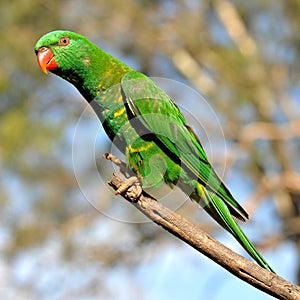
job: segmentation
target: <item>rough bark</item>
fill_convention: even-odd
[[[234,275],[258,289],[279,299],[283,299],[296,300],[300,299],[300,287],[293,284],[287,281],[278,275],[268,271],[258,265],[236,253],[214,239],[209,235],[198,227],[185,219],[180,215],[169,209],[143,191],[141,195],[133,202],[134,188],[128,193],[122,193],[121,195],[151,220],[162,227],[166,230],[194,248],[201,253],[208,257]],[[116,190],[126,181],[126,177],[120,172],[116,172],[113,177],[108,183]]]

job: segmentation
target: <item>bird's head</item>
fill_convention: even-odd
[[[40,67],[45,74],[51,71],[60,75],[74,71],[83,71],[90,65],[91,57],[95,45],[84,37],[76,33],[68,31],[57,30],[47,33],[38,40],[34,49],[37,56],[37,60]]]
[[[43,72],[47,74],[50,71],[71,83],[80,91],[87,101],[92,101],[98,94],[102,90],[119,83],[124,74],[132,69],[125,65],[115,58],[105,52],[83,36],[74,32],[68,31],[58,30],[47,33],[38,40],[34,49],[37,56],[38,63]]]
[[[101,59],[103,51],[83,36],[74,32],[68,31],[58,30],[47,33],[38,40],[34,49],[37,56],[38,63],[42,71],[47,74],[49,71],[63,78],[76,86],[89,102],[97,94],[100,86],[99,83],[102,77],[102,72],[104,72],[104,64]]]

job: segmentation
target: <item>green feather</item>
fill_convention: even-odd
[[[38,41],[35,48],[37,54],[42,47],[48,47],[53,53],[57,64],[57,69],[51,71],[75,85],[96,112],[100,119],[108,136],[126,156],[128,164],[133,171],[137,173],[145,188],[159,186],[163,181],[171,186],[177,185],[193,200],[197,202],[224,228],[232,234],[245,249],[262,267],[273,272],[271,268],[239,227],[234,217],[244,221],[248,218],[247,214],[234,198],[228,189],[213,169],[200,142],[175,104],[166,93],[144,74],[137,72],[104,51],[79,34],[67,31],[55,31],[47,34]],[[70,40],[67,45],[60,45],[59,41],[62,37],[66,37]]]
[[[227,188],[217,175],[211,166],[205,153],[199,141],[186,122],[183,116],[176,105],[172,101],[155,83],[143,74],[136,72],[130,72],[123,77],[121,83],[125,100],[130,109],[128,115],[132,114],[132,118],[135,118],[135,123],[139,122],[137,131],[141,136],[143,132],[153,132],[153,138],[170,157],[176,162],[181,162],[185,170],[191,176],[198,179],[200,183],[204,185],[209,189],[219,195],[226,203],[234,215],[244,221],[248,216],[244,210],[234,199]]]

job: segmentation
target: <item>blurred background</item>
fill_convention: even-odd
[[[79,93],[68,83],[53,75],[45,76],[38,67],[33,49],[38,38],[47,32],[57,29],[66,29],[79,32],[126,63],[150,76],[169,78],[190,87],[203,95],[215,116],[202,124],[200,116],[208,114],[200,108],[201,97],[192,101],[185,100],[181,89],[171,89],[172,96],[186,112],[191,111],[203,126],[208,137],[202,142],[205,149],[212,147],[214,165],[222,174],[231,191],[250,214],[250,221],[241,226],[279,275],[295,283],[300,282],[299,259],[300,237],[299,199],[300,195],[300,119],[300,33],[300,2],[296,0],[285,1],[255,0],[251,1],[205,0],[160,1],[126,0],[49,1],[27,0],[3,0],[0,5],[1,22],[0,127],[0,295],[1,299],[148,299],[272,299],[244,283],[157,226],[147,221],[119,197],[115,197],[105,182],[112,174],[112,167],[107,165],[101,155],[112,148],[98,122]],[[177,211],[241,255],[247,255],[234,239],[222,230],[195,205],[178,192],[170,197],[175,201],[185,201]],[[209,143],[217,135],[216,143]]]

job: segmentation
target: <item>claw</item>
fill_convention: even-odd
[[[125,182],[121,184],[121,185],[117,190],[115,193],[116,194],[121,194],[125,192],[126,191],[137,182],[138,182],[138,181],[137,177],[133,176],[133,177],[128,178]]]
[[[141,196],[142,192],[143,191],[141,186],[137,184],[135,184],[129,188],[126,193],[125,196],[131,200],[133,202],[137,201],[140,196]]]
[[[117,190],[115,193],[116,194],[121,194],[125,193],[125,196],[131,200],[132,201],[133,201],[137,200],[142,193],[142,188],[140,185],[140,183],[137,177],[133,176],[131,177],[130,177],[123,183],[121,185]]]
[[[137,200],[139,198],[143,191],[139,180],[136,176],[133,176],[129,177],[129,176],[134,173],[127,169],[127,165],[123,162],[116,156],[110,153],[105,153],[104,156],[106,159],[112,161],[115,165],[119,166],[121,173],[125,178],[128,177],[118,188],[115,193],[116,195],[125,193],[125,197],[129,199],[133,202]]]

